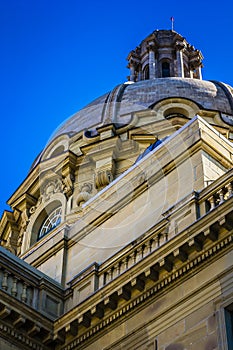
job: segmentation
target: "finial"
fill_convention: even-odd
[[[170,18],[172,26],[172,32],[174,29],[174,18],[173,16]]]

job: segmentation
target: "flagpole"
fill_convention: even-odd
[[[172,31],[174,31],[174,18],[173,16],[170,18],[172,26]]]

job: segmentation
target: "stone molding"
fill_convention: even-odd
[[[124,279],[125,273],[119,276],[103,287],[105,291],[100,290],[96,292],[96,298],[92,299],[91,309],[88,310],[88,301],[79,305],[79,317],[77,321],[75,334],[77,334],[78,326],[89,328],[91,322],[91,318],[95,316],[98,309],[112,309],[112,313],[106,312],[110,316],[102,317],[103,313],[99,313],[99,318],[103,317],[103,321],[98,322],[76,339],[71,345],[75,347],[112,323],[132,310],[137,306],[175,283],[181,278],[186,278],[191,271],[195,269],[203,268],[203,263],[207,264],[216,259],[229,248],[230,250],[233,239],[232,230],[233,226],[231,226],[231,231],[227,231],[223,222],[224,233],[222,233],[222,227],[217,221],[218,231],[220,236],[213,236],[211,231],[216,230],[216,215],[214,211],[208,214],[212,217],[212,225],[210,219],[205,216],[192,225],[192,229],[186,230],[161,247],[160,250],[166,250],[166,255],[156,252],[156,256],[160,256],[156,263],[153,257],[154,254],[143,259],[131,269],[130,280]],[[231,211],[232,198],[223,204],[221,210],[226,213],[226,207],[227,205],[229,215],[233,215]],[[71,323],[74,324],[75,310],[64,316],[64,322],[69,333],[66,321],[68,316]],[[152,288],[145,291],[145,285],[147,280],[153,281],[154,285]],[[130,290],[137,290],[138,296],[132,302]],[[119,299],[123,299],[127,305],[119,309],[117,305]],[[55,325],[55,331],[62,332],[62,325],[60,319],[59,324]],[[160,281],[160,270],[166,271],[166,272]],[[176,267],[174,261],[178,259],[180,262]],[[202,227],[207,225],[204,234]],[[195,251],[195,257],[188,259],[189,255],[192,257]],[[88,323],[83,321],[88,318]],[[69,349],[68,346],[61,349]],[[106,296],[101,298],[100,294]]]

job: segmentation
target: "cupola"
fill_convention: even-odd
[[[201,68],[203,67],[202,62],[203,57],[201,51],[196,49],[186,41],[186,39],[176,32],[172,30],[156,30],[142,41],[135,49],[130,52],[127,58],[128,62],[128,67],[130,71],[129,81],[135,82],[145,80],[170,77],[191,78],[202,79]]]

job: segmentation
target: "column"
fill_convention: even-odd
[[[155,79],[155,55],[152,47],[150,47],[149,50],[149,78],[151,79]]]
[[[130,68],[129,66],[130,70],[130,81],[133,81],[134,83],[135,79],[135,68],[133,64],[134,63],[130,63]]]
[[[177,66],[177,75],[178,77],[182,77],[183,79],[184,75],[184,70],[183,59],[183,55],[182,48],[180,47],[178,47],[176,52]]]
[[[202,80],[202,72],[201,68],[203,67],[199,66],[197,69],[197,73],[198,79]]]

